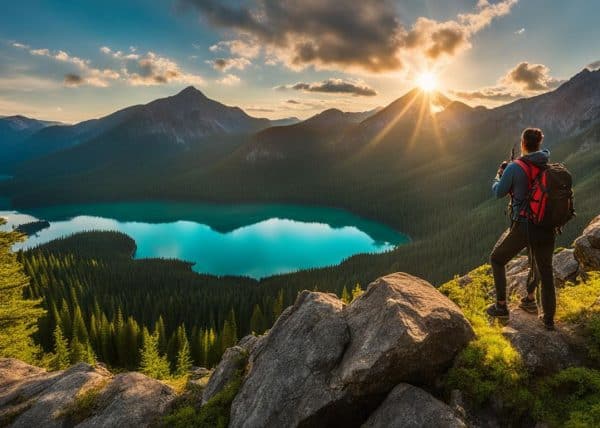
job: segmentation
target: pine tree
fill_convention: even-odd
[[[140,337],[140,329],[138,324],[131,315],[127,320],[125,327],[125,340],[124,338],[126,357],[126,363],[125,367],[132,369],[138,366],[139,358],[139,351],[141,343]]]
[[[258,334],[262,334],[265,329],[265,322],[263,313],[258,304],[255,304],[252,314],[250,322],[250,328],[253,333]]]
[[[221,351],[224,352],[228,348],[235,345],[238,341],[237,336],[237,327],[235,318],[235,314],[233,309],[231,309],[228,317],[225,321],[223,327],[221,335]]]
[[[360,284],[357,283],[352,291],[352,300],[354,300],[363,294],[363,291],[360,285]]]
[[[177,355],[176,366],[176,372],[177,376],[186,376],[190,370],[192,366],[192,360],[191,358],[189,342],[186,334],[184,325],[181,325],[178,329],[178,337],[179,347]]]
[[[87,329],[83,319],[83,316],[80,307],[76,304],[74,311],[72,327],[72,337],[75,338],[76,336],[80,343],[86,343],[89,341],[89,337]]]
[[[273,308],[273,321],[277,320],[278,316],[279,317],[283,310],[283,304],[284,306],[283,297],[283,289],[280,289],[277,297],[274,303]]]
[[[75,364],[84,360],[85,349],[83,344],[79,341],[77,337],[74,337],[70,344],[70,360],[71,364]]]
[[[342,291],[341,298],[342,301],[347,304],[351,302],[351,297],[347,290],[346,286],[344,286]]]
[[[54,331],[54,354],[52,362],[52,368],[55,370],[62,370],[68,368],[70,363],[70,357],[69,352],[68,343],[63,334],[59,326],[57,325]]]
[[[144,327],[142,332],[143,340],[143,346],[141,354],[141,358],[140,371],[145,374],[156,379],[164,379],[168,377],[170,373],[169,364],[165,356],[160,356],[158,348],[158,338],[155,334],[151,335],[148,331],[146,327]]]
[[[37,330],[38,319],[45,314],[45,310],[39,307],[40,300],[27,300],[23,298],[24,289],[28,287],[29,279],[24,272],[22,264],[18,261],[16,256],[11,250],[11,246],[22,237],[16,232],[0,232],[0,356],[18,358],[34,364],[41,349],[33,343],[31,337]],[[4,223],[4,219],[0,219],[0,224]]]
[[[164,321],[161,314],[155,324],[154,333],[157,337],[158,343],[158,349],[161,354],[165,354],[167,351],[167,338],[165,330],[165,326]]]
[[[70,358],[71,364],[75,364],[81,362],[85,362],[92,365],[95,364],[95,355],[93,350],[89,342],[82,343],[77,337],[74,337],[70,345]]]

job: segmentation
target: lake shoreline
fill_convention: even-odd
[[[278,275],[292,274],[300,271],[338,266],[351,257],[361,254],[380,254],[411,242],[409,236],[381,224],[359,217],[348,211],[336,208],[281,204],[232,204],[155,201],[58,205],[11,211],[13,217],[21,216],[28,221],[40,219],[48,220],[53,225],[47,230],[42,230],[19,248],[27,249],[60,237],[83,231],[96,230],[111,230],[124,233],[133,238],[139,247],[135,259],[156,258],[177,259],[195,263],[194,271],[207,275],[251,277],[258,280]]]

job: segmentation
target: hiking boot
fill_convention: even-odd
[[[535,300],[531,300],[526,296],[522,298],[520,302],[519,307],[520,308],[527,312],[532,313],[537,313],[538,309],[537,304]]]
[[[545,329],[549,331],[553,331],[555,330],[555,326],[553,321],[543,320],[543,324]]]
[[[501,305],[497,303],[490,305],[486,310],[486,313],[490,316],[492,317],[504,319],[508,319],[509,315],[509,313],[507,305]]]

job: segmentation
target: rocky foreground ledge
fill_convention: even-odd
[[[160,382],[135,372],[113,375],[101,366],[93,367],[85,363],[79,363],[63,371],[49,372],[14,359],[0,359],[0,426],[23,427],[23,428],[42,427],[46,428],[71,426],[84,427],[140,427],[153,425],[168,409],[175,395],[172,389]]]
[[[300,293],[295,303],[284,311],[269,332],[261,336],[248,336],[226,351],[219,365],[215,368],[198,404],[207,405],[237,379],[242,381],[231,404],[229,427],[324,427],[331,426],[379,428],[388,427],[461,427],[466,425],[460,397],[454,397],[450,406],[435,397],[440,390],[440,381],[459,353],[474,337],[473,329],[458,307],[426,281],[404,273],[396,273],[375,280],[360,297],[346,305],[333,294],[305,291]],[[176,394],[165,384],[137,373],[112,374],[100,366],[94,367],[81,363],[65,371],[49,372],[13,359],[0,359],[0,426],[35,427],[141,427],[161,424],[161,415],[168,414]],[[544,375],[580,364],[581,350],[573,335],[564,329],[554,332],[546,332],[535,317],[515,310],[503,333],[520,355],[527,370],[533,375]],[[562,282],[587,271],[600,270],[600,215],[585,230],[583,235],[575,241],[574,250],[563,250],[555,256],[556,277]],[[508,269],[511,292],[521,291],[527,267],[523,259],[517,259]],[[463,287],[472,280],[468,275],[457,280]]]

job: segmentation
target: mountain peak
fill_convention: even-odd
[[[188,86],[175,95],[178,96],[202,96],[200,97],[206,98],[206,96],[199,90],[196,87],[192,86]]]

